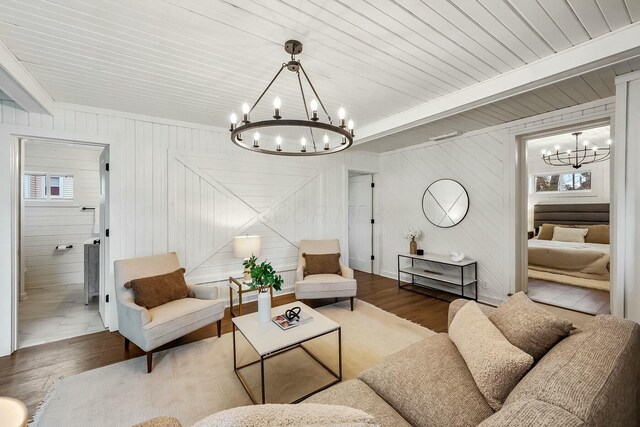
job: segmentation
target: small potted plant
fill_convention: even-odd
[[[270,285],[277,291],[281,290],[284,281],[281,275],[277,274],[271,263],[264,261],[258,265],[256,256],[252,255],[251,257],[243,262],[243,266],[250,271],[252,281],[248,285],[252,289],[258,289],[258,315],[260,323],[268,323],[271,319],[271,300],[269,292]]]
[[[417,243],[415,239],[421,236],[421,232],[422,231],[411,228],[409,228],[404,234],[405,239],[411,240],[410,241],[410,254],[416,254],[417,252]]]

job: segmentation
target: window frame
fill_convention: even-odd
[[[593,193],[593,179],[594,175],[592,169],[584,169],[579,171],[573,170],[567,170],[556,172],[542,172],[534,173],[530,174],[530,181],[531,195],[560,195],[567,196],[573,194],[579,195],[584,195],[589,193]],[[592,181],[590,189],[571,190],[567,190],[561,191],[562,190],[548,191],[536,191],[536,178],[541,176],[562,175],[573,175],[577,173],[584,173],[589,172],[591,176]]]
[[[25,171],[23,174],[23,182],[22,197],[25,202],[34,203],[53,202],[57,203],[64,202],[73,202],[76,200],[75,187],[75,175],[71,173],[45,172]],[[25,197],[24,188],[27,176],[45,176],[45,198],[29,198]],[[73,180],[73,196],[70,198],[64,198],[64,178],[70,178]],[[60,187],[59,196],[51,196],[51,177],[56,177],[60,178],[59,189]]]

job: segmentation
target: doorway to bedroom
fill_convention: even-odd
[[[611,144],[610,125],[606,123],[598,123],[539,135],[526,140],[527,195],[528,271],[528,294],[531,299],[541,303],[591,314],[610,314],[610,205],[611,171],[609,149]]]

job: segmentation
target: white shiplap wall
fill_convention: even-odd
[[[177,249],[182,257],[192,248],[207,248],[202,242],[193,239],[197,234],[186,234],[182,245],[171,237],[171,233],[181,234],[175,227],[181,224],[179,218],[172,219],[169,167],[176,160],[169,160],[170,153],[181,152],[185,159],[224,159],[237,175],[240,183],[259,191],[251,167],[244,166],[254,162],[271,167],[265,174],[285,174],[288,169],[313,169],[319,172],[313,191],[305,187],[295,193],[272,214],[284,218],[291,213],[289,203],[295,205],[295,198],[300,197],[300,204],[306,203],[304,197],[314,197],[313,224],[298,224],[294,221],[286,221],[276,229],[293,240],[301,236],[334,237],[341,239],[346,257],[347,208],[345,204],[349,169],[378,172],[378,155],[353,151],[301,161],[252,153],[233,146],[225,129],[107,110],[61,104],[52,117],[27,113],[17,108],[13,102],[2,100],[0,106],[0,132],[4,124],[27,136],[32,132],[46,138],[50,134],[58,138],[65,136],[76,139],[107,139],[119,145],[122,161],[111,168],[119,174],[120,188],[111,188],[112,197],[117,197],[119,209],[112,221],[120,224],[119,229],[112,229],[112,241],[120,259],[161,253]],[[0,276],[0,299],[4,305],[0,309],[10,311],[11,298],[10,271]],[[214,190],[200,191],[193,185],[186,188],[185,196],[198,200],[208,200]],[[0,334],[0,355],[8,352],[10,323],[2,323]],[[10,175],[2,173],[0,198],[10,204]],[[204,275],[207,280],[240,273],[242,268],[237,265],[231,268]],[[11,155],[2,155],[0,169],[10,170]],[[199,219],[196,212],[191,212],[195,217],[184,217],[185,225]],[[264,191],[271,191],[268,179],[261,179]],[[291,289],[293,276],[286,274],[286,288]],[[116,321],[115,310],[111,308],[112,329]],[[11,236],[11,229],[0,230],[2,236]],[[250,200],[251,194],[236,190],[245,199]],[[191,178],[193,184],[200,179],[195,174]],[[2,227],[7,227],[10,221],[1,221]],[[0,143],[9,145],[11,141],[7,138]],[[269,251],[265,250],[262,254],[270,259]],[[302,231],[293,230],[299,225]],[[283,261],[283,266],[291,264]]]
[[[60,173],[74,175],[74,200],[36,201],[25,201],[23,230],[24,236],[22,252],[26,269],[25,274],[25,287],[27,291],[31,288],[80,283],[84,281],[84,257],[83,242],[100,235],[94,233],[94,210],[82,211],[82,206],[98,208],[100,193],[99,160],[102,147],[82,146],[74,146],[35,141],[28,141],[25,145],[24,172]],[[55,251],[55,246],[70,244],[74,247],[64,252]]]
[[[397,254],[408,252],[408,242],[403,239],[403,233],[409,227],[420,229],[424,234],[417,245],[427,252],[446,254],[453,250],[463,251],[467,256],[478,260],[479,300],[491,303],[502,301],[513,288],[513,273],[510,258],[514,244],[508,226],[515,216],[512,191],[515,183],[510,182],[514,149],[513,135],[535,130],[544,126],[561,126],[565,123],[613,110],[613,98],[589,106],[569,108],[519,121],[475,131],[438,143],[431,142],[408,148],[381,154],[379,182],[381,189],[381,204],[382,218],[381,239],[384,243],[381,255],[382,262],[381,271],[384,276],[397,277]],[[440,178],[450,178],[458,181],[468,190],[470,201],[470,207],[467,217],[457,226],[447,229],[438,228],[429,223],[422,212],[422,197],[427,185]]]

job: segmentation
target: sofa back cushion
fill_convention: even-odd
[[[495,410],[499,410],[508,395],[533,364],[533,357],[510,343],[495,325],[488,319],[475,302],[470,301],[458,311],[449,328],[449,335],[466,363],[478,387],[491,407]]]
[[[494,324],[512,344],[529,354],[537,361],[562,339],[569,335],[573,326],[571,322],[551,313],[532,301],[521,291],[512,296],[504,303],[497,307],[488,317]]]
[[[425,426],[475,426],[494,413],[477,387],[463,359],[447,334],[439,334],[427,338],[390,356],[380,363],[360,374],[359,378],[388,403],[405,419],[412,425],[420,427]]]
[[[583,330],[573,334],[563,340],[544,356],[514,389],[505,402],[505,407],[522,399],[534,399],[558,406],[580,418],[588,425],[636,425],[640,417],[640,326],[635,322],[619,319],[606,315],[599,315]]]

